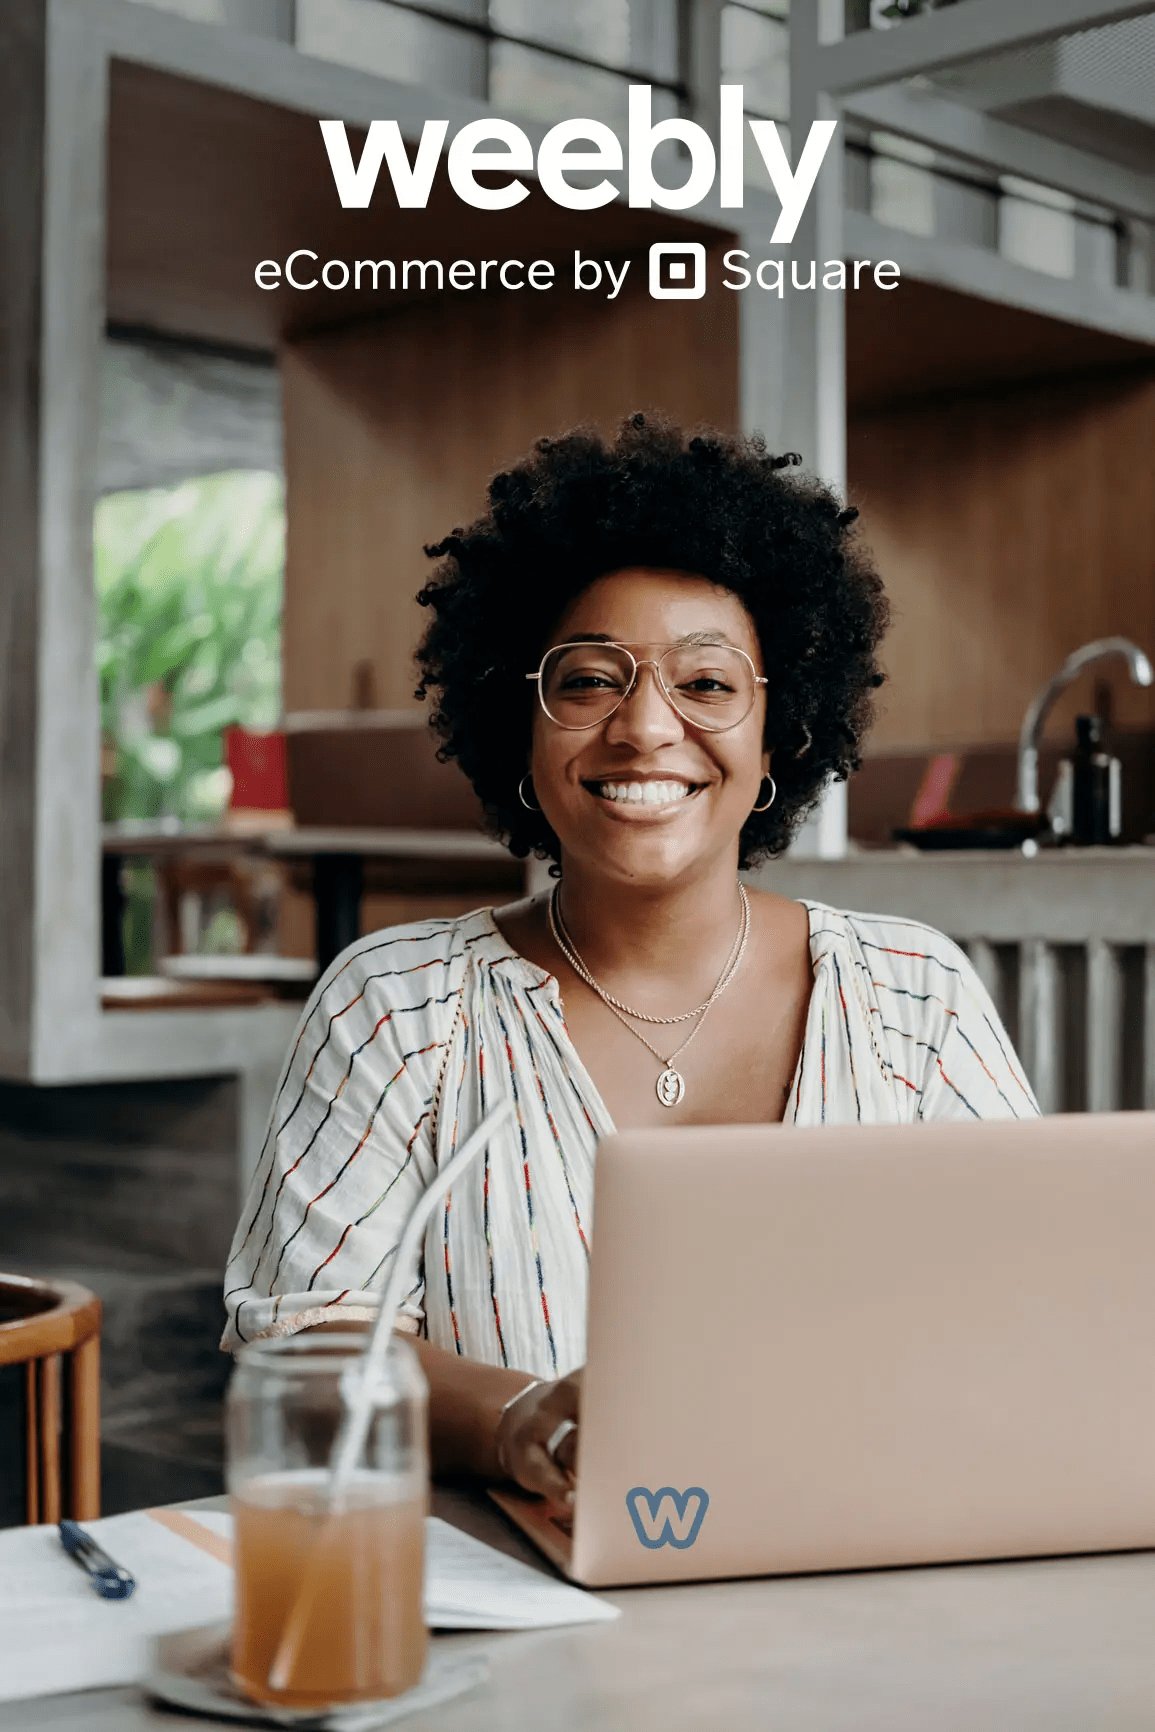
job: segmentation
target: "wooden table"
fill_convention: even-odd
[[[412,1722],[416,1732],[770,1732],[1091,1732],[1149,1732],[1155,1721],[1155,1552],[1101,1557],[763,1580],[610,1593],[624,1615],[612,1624],[518,1634],[461,1634],[434,1639],[488,1655],[491,1676],[468,1695]],[[198,1722],[148,1703],[134,1689],[113,1689],[0,1705],[0,1732],[194,1732]],[[538,1561],[490,1505],[461,1493],[438,1492],[437,1513],[507,1551]]]
[[[244,856],[309,861],[312,866],[312,888],[316,906],[317,966],[319,973],[360,934],[361,905],[366,862],[391,863],[402,876],[424,885],[428,880],[446,888],[469,876],[499,885],[506,899],[519,893],[515,886],[501,882],[511,871],[517,880],[522,870],[500,843],[476,831],[299,827],[237,830],[227,825],[184,826],[161,820],[151,823],[126,822],[102,826],[102,888],[103,974],[110,977],[123,973],[121,864],[129,856],[152,858],[196,858],[206,863]]]
[[[360,936],[365,861],[389,862],[433,872],[442,879],[456,870],[499,867],[510,861],[509,853],[500,843],[478,832],[438,830],[326,828],[304,826],[271,833],[265,838],[268,853],[281,859],[310,858],[313,866],[312,881],[316,912],[316,945],[318,973],[323,973],[331,961]]]

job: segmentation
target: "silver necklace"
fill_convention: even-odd
[[[684,1098],[686,1090],[685,1078],[673,1064],[700,1030],[707,1013],[728,985],[739,967],[747,945],[750,921],[749,900],[740,880],[738,886],[742,909],[739,931],[717,982],[708,998],[692,1010],[674,1017],[659,1017],[636,1011],[611,995],[594,978],[577,951],[565,926],[560,907],[560,885],[555,886],[547,905],[548,920],[554,941],[573,969],[632,1035],[664,1066],[654,1086],[658,1100],[664,1107],[673,1108]],[[674,1024],[697,1016],[698,1022],[672,1054],[664,1055],[626,1020],[627,1016],[652,1024]]]

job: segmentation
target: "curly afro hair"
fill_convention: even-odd
[[[528,763],[536,690],[524,675],[538,665],[551,631],[571,601],[598,577],[629,566],[672,569],[698,575],[735,593],[752,616],[768,676],[765,742],[772,755],[778,797],[766,813],[750,813],[740,837],[742,867],[781,851],[830,778],[845,779],[859,764],[859,745],[872,717],[871,692],[883,682],[875,655],[889,618],[882,582],[852,524],[857,515],[816,479],[786,472],[801,459],[769,454],[761,437],[736,437],[706,429],[690,435],[663,419],[635,414],[622,423],[612,443],[584,426],[556,439],[540,439],[526,458],[491,481],[486,515],[424,551],[442,563],[416,599],[435,614],[418,652],[420,698],[433,693],[432,727],[441,740],[439,757],[456,761],[474,786],[492,826],[515,855],[559,859],[559,842],[541,814],[523,807],[517,789]]]

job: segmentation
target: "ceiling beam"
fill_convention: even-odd
[[[1155,346],[1155,300],[1147,296],[1079,279],[1060,278],[1024,267],[995,253],[968,243],[910,234],[883,224],[862,212],[845,212],[845,258],[896,262],[905,276],[1135,341]],[[901,285],[895,292],[897,306],[901,306]]]
[[[1002,174],[1010,174],[1069,194],[1078,199],[1147,221],[1155,221],[1155,177],[1139,174],[1095,154],[1059,142],[918,87],[899,86],[854,93],[843,102],[846,112],[872,127],[925,143],[966,162]]]
[[[927,74],[982,56],[1034,46],[1078,30],[1103,26],[1146,14],[1155,15],[1153,0],[969,0],[965,3],[915,18],[888,30],[863,30],[819,48],[815,73],[821,90],[838,97],[916,75]]]

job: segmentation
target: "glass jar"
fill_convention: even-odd
[[[364,1449],[337,1503],[332,1502],[328,1462],[358,1375],[365,1337],[357,1334],[319,1333],[258,1341],[239,1351],[227,1398],[227,1483],[234,1517],[236,1598],[232,1658],[233,1681],[250,1699],[314,1713],[339,1704],[392,1697],[416,1685],[424,1670],[427,1640],[423,1609],[424,1526],[428,1500],[427,1385],[414,1349],[393,1336],[374,1394],[373,1414]]]

